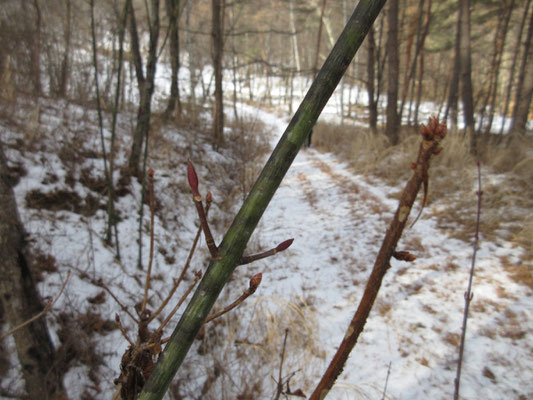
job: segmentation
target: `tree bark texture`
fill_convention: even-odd
[[[222,289],[228,281],[261,217],[325,105],[345,72],[372,24],[384,5],[385,0],[360,0],[354,12],[337,42],[291,121],[233,222],[219,247],[219,258],[211,262],[204,276],[182,316],[143,390],[139,397],[140,400],[155,400],[163,397],[171,381],[184,359],[188,351]]]
[[[179,95],[179,83],[178,76],[180,65],[179,42],[179,18],[181,14],[180,0],[166,0],[165,3],[170,26],[169,29],[169,46],[171,70],[171,80],[170,95],[165,113],[168,118],[177,109],[178,117],[181,116],[181,103]]]
[[[520,51],[520,45],[522,38],[523,30],[526,22],[531,0],[528,0],[526,4],[523,16],[520,23],[512,60],[511,66],[510,68],[505,101],[504,102],[504,108],[502,114],[504,118],[500,131],[500,134],[503,134],[505,127],[505,119],[509,110],[509,106],[511,95],[512,88],[514,83],[514,79],[516,64],[518,60],[518,56]]]
[[[43,306],[32,276],[30,257],[25,248],[24,231],[18,212],[9,176],[6,159],[0,143],[0,205],[0,257],[2,261],[0,268],[0,297],[6,318],[11,327],[18,326],[43,310]],[[62,382],[62,373],[55,363],[55,351],[49,335],[45,319],[39,318],[29,324],[17,330],[13,334],[27,394],[32,399],[56,399],[63,398],[64,392]]]
[[[526,39],[521,66],[518,79],[519,84],[517,88],[515,106],[513,114],[513,122],[511,132],[515,134],[525,132],[531,102],[533,93],[533,49],[532,45],[533,29],[533,13],[532,11],[530,18],[527,36]]]
[[[135,15],[134,8],[130,0],[126,0],[129,1],[130,21],[130,28],[131,44],[137,79],[140,99],[137,114],[137,121],[133,137],[132,148],[129,159],[128,164],[131,174],[140,177],[140,162],[143,143],[148,137],[150,127],[151,105],[152,96],[154,91],[154,84],[157,60],[157,46],[159,35],[160,24],[159,17],[159,0],[151,0],[151,12],[149,16],[149,46],[146,73],[144,77],[142,57],[140,51],[139,40]]]
[[[368,32],[367,39],[367,80],[366,84],[368,96],[368,100],[369,104],[368,106],[369,114],[369,126],[373,133],[377,133],[377,101],[375,98],[375,83],[376,47],[374,29],[372,26]]]
[[[387,19],[388,23],[387,46],[389,59],[387,64],[388,70],[386,122],[385,133],[393,145],[397,144],[399,140],[400,119],[398,113],[398,108],[397,104],[398,100],[399,72],[399,55],[398,26],[399,4],[399,0],[389,0],[388,5],[388,10]]]
[[[213,113],[213,146],[216,150],[222,145],[223,141],[224,117],[223,105],[222,72],[223,50],[224,12],[224,0],[212,0],[212,55],[215,80],[215,105]]]
[[[473,91],[471,73],[471,46],[470,23],[470,0],[460,0],[460,11],[459,15],[460,23],[460,75],[461,93],[466,134],[470,136],[470,152],[477,155],[477,138],[475,130],[474,112]]]

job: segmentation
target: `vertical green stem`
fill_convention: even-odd
[[[297,111],[293,117],[255,184],[226,234],[220,246],[220,259],[212,261],[188,306],[184,312],[156,366],[138,399],[146,400],[162,399],[171,381],[184,359],[198,332],[208,315],[220,292],[238,263],[249,240],[262,215],[320,114],[350,63],[386,0],[360,0],[354,12]]]

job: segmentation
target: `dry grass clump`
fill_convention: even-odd
[[[315,383],[309,379],[313,361],[324,356],[319,346],[319,339],[316,332],[316,322],[313,313],[305,303],[300,301],[288,301],[278,297],[266,297],[258,296],[254,301],[246,302],[235,312],[228,313],[214,325],[206,325],[198,352],[204,359],[194,363],[194,368],[186,368],[186,379],[180,384],[179,395],[187,397],[188,392],[198,394],[199,387],[204,400],[235,399],[247,400],[272,397],[276,389],[276,385],[285,333],[288,328],[286,348],[283,365],[283,378],[292,375],[290,385],[293,390],[301,388],[304,392]]]

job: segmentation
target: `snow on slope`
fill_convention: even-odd
[[[253,298],[277,305],[294,301],[306,304],[314,313],[314,332],[318,337],[321,349],[309,364],[302,364],[291,382],[293,388],[301,387],[308,395],[325,368],[356,308],[396,203],[389,195],[398,190],[352,172],[333,155],[302,149],[266,211],[249,247],[257,245],[267,248],[293,236],[296,240],[288,251],[239,269],[239,273],[247,277],[263,271],[263,282]],[[398,248],[411,251],[419,257],[412,265],[393,260],[373,311],[343,374],[328,399],[381,398],[389,363],[391,367],[386,396],[391,399],[448,399],[452,396],[465,288],[472,250],[470,244],[449,237],[440,232],[428,209],[414,227],[406,231]],[[17,151],[17,135],[7,131],[3,139],[8,145],[8,159],[24,162],[28,173],[16,188],[17,199],[26,228],[41,248],[55,257],[59,273],[49,274],[39,287],[45,296],[54,296],[69,268],[75,272],[56,308],[63,311],[76,310],[84,314],[96,313],[110,320],[118,312],[127,326],[132,327],[117,305],[109,299],[102,305],[89,304],[87,300],[101,291],[89,282],[100,277],[111,286],[123,303],[131,305],[138,301],[144,274],[136,269],[137,249],[137,209],[140,203],[138,183],[131,181],[128,193],[117,204],[123,220],[119,225],[123,262],[113,260],[113,253],[101,240],[106,214],[102,209],[86,217],[67,210],[53,212],[26,208],[25,195],[34,188],[46,192],[70,188],[85,199],[92,191],[79,181],[84,168],[94,178],[103,176],[101,160],[85,156],[81,165],[58,158],[61,148],[98,149],[98,139],[84,130],[82,119],[96,120],[94,113],[73,106],[58,104],[43,112],[44,138],[37,153]],[[532,292],[509,278],[506,268],[521,252],[506,242],[491,243],[482,241],[478,257],[471,317],[468,330],[462,389],[463,399],[506,399],[533,398]],[[184,259],[196,227],[196,218],[186,190],[183,159],[172,156],[177,153],[195,160],[203,191],[209,178],[216,202],[211,216],[220,220],[228,219],[216,206],[229,193],[222,176],[230,170],[228,156],[213,153],[208,144],[187,138],[185,133],[173,130],[160,133],[164,150],[153,156],[159,195],[165,213],[156,221],[156,250],[154,289],[155,303],[168,289],[167,277],[176,275],[176,265]],[[97,398],[108,398],[126,344],[118,331],[88,333],[92,345],[103,352],[105,364],[99,370],[102,378],[98,384],[88,379],[89,369],[79,364],[69,371],[66,382],[72,398],[80,398],[85,384],[93,387],[92,395]],[[242,115],[261,120],[279,135],[285,130],[287,120],[241,103],[239,110]],[[67,131],[61,111],[72,121],[80,120],[80,131]],[[60,343],[57,315],[48,317],[56,344]],[[206,265],[206,251],[202,249],[192,268],[200,268]],[[214,234],[219,241],[225,224],[219,224]],[[66,183],[70,174],[76,179],[72,188]],[[146,234],[143,238],[146,263],[148,240]],[[246,315],[244,307],[234,311],[235,315]],[[198,363],[198,355],[190,354],[191,363]],[[123,120],[123,133],[132,128]],[[177,261],[166,259],[164,252]],[[273,392],[264,392],[265,399]]]
[[[320,153],[313,149],[302,149],[269,206],[254,236],[261,242],[275,243],[293,236],[296,240],[290,249],[254,268],[253,272],[264,271],[264,281],[257,295],[263,296],[304,298],[315,308],[320,337],[327,355],[323,365],[323,371],[341,340],[362,294],[376,255],[397,203],[387,196],[394,190],[366,177],[355,175],[332,155]],[[472,244],[448,237],[438,230],[435,220],[422,217],[412,229],[406,229],[397,249],[412,251],[418,258],[413,264],[393,260],[372,313],[344,372],[330,395],[331,399],[381,398],[389,363],[391,367],[386,396],[392,399],[450,399],[453,394],[456,363],[467,279],[472,255]],[[533,398],[533,300],[531,290],[514,282],[509,277],[502,259],[517,257],[521,252],[507,243],[488,243],[481,241],[474,282],[474,295],[468,328],[461,392],[463,399],[482,399]],[[274,124],[276,132],[282,133],[287,121],[264,118]]]

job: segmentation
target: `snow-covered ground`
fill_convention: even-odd
[[[263,283],[257,295],[302,297],[310,302],[315,310],[320,338],[328,362],[342,338],[360,298],[390,219],[398,201],[388,198],[393,189],[354,173],[332,155],[304,149],[299,154],[266,212],[256,233],[261,242],[275,242],[292,236],[296,239],[289,250],[253,268],[264,271]],[[355,394],[374,399],[381,398],[390,362],[387,396],[392,399],[450,399],[453,393],[465,290],[473,250],[471,244],[449,237],[438,229],[435,220],[422,217],[412,228],[406,230],[398,248],[411,251],[418,257],[414,264],[393,260],[367,325],[343,373],[329,398],[346,399],[358,398]],[[473,308],[469,321],[461,393],[464,399],[532,398],[533,394],[533,355],[532,318],[533,302],[531,290],[516,283],[509,278],[501,259],[516,260],[521,250],[506,242],[488,243],[481,241],[476,267]],[[282,132],[286,121],[274,120],[277,132]]]
[[[250,276],[262,271],[264,280],[254,296],[232,313],[234,326],[218,332],[228,361],[220,381],[236,387],[228,392],[237,394],[255,373],[265,379],[262,398],[271,399],[281,348],[261,346],[262,334],[283,336],[284,329],[290,329],[284,374],[293,374],[290,388],[310,393],[340,342],[362,294],[379,247],[397,203],[392,196],[400,187],[389,187],[371,177],[357,175],[332,155],[302,148],[250,241],[250,249],[269,248],[289,238],[296,239],[290,249],[271,258],[238,268],[230,289],[222,293],[221,306],[238,296]],[[73,271],[65,292],[47,318],[56,345],[65,344],[65,335],[74,337],[84,348],[75,347],[78,359],[65,378],[71,399],[81,398],[84,392],[97,399],[109,398],[127,343],[111,322],[118,312],[125,327],[133,330],[133,324],[107,294],[102,304],[97,298],[102,289],[94,284],[101,278],[126,306],[131,307],[141,299],[144,272],[137,269],[137,213],[140,203],[140,186],[134,179],[124,183],[125,193],[118,199],[121,262],[115,261],[113,250],[102,241],[106,218],[104,205],[90,209],[91,196],[98,197],[94,180],[103,178],[102,160],[88,151],[99,152],[95,112],[72,105],[48,101],[42,108],[37,133],[20,131],[6,124],[2,127],[6,153],[13,166],[19,161],[26,170],[15,190],[22,219],[35,246],[56,259],[50,271],[44,273],[39,288],[44,296],[55,296],[68,271]],[[398,247],[417,255],[415,263],[392,262],[370,318],[345,369],[328,399],[381,399],[387,381],[386,399],[447,399],[452,398],[466,285],[473,247],[440,231],[428,208],[412,229],[407,229]],[[485,242],[482,234],[474,282],[474,296],[468,328],[461,392],[463,399],[533,399],[533,292],[511,279],[508,269],[519,261],[522,250],[505,241]],[[188,130],[162,127],[154,137],[154,150],[149,161],[156,171],[156,189],[160,207],[156,215],[154,273],[150,306],[157,305],[168,291],[171,277],[176,277],[195,235],[197,220],[185,179],[185,161],[192,158],[199,172],[201,192],[212,189],[215,201],[210,217],[218,242],[238,205],[227,175],[231,174],[234,161],[228,152],[214,153],[208,142]],[[29,204],[27,194],[34,190],[49,194],[61,190],[79,193],[82,213],[71,204],[58,210],[37,209]],[[285,117],[239,102],[239,116],[265,123],[273,146],[289,122]],[[202,386],[210,365],[194,350],[188,356],[188,370],[201,370],[188,379]],[[119,121],[120,143],[117,165],[124,164],[133,116],[124,114]],[[265,365],[246,374],[238,361],[245,359],[238,351],[250,352],[262,348]],[[246,328],[257,313],[274,333],[255,330],[246,337]],[[146,267],[148,256],[148,210],[145,205],[143,229],[143,260]],[[192,269],[205,269],[208,257],[204,244],[193,260]],[[21,379],[14,368],[3,381],[20,391]],[[90,348],[98,349],[98,368],[91,370]],[[325,117],[334,115],[337,105],[331,101]],[[294,316],[287,319],[280,317],[289,308]],[[236,204],[221,206],[230,197]],[[236,382],[237,370],[242,372],[242,381]],[[228,104],[228,119],[233,114]]]

